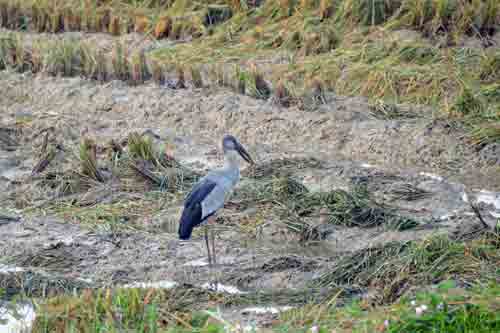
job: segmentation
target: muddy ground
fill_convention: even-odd
[[[220,283],[238,288],[227,292],[301,290],[335,264],[336,259],[347,253],[397,241],[409,241],[440,233],[466,234],[480,223],[469,202],[478,203],[482,219],[493,227],[500,213],[500,144],[492,144],[479,148],[468,145],[464,131],[453,123],[435,118],[430,110],[401,105],[411,117],[387,120],[376,116],[366,99],[328,95],[327,103],[312,111],[278,107],[267,101],[258,100],[220,89],[174,90],[150,84],[134,87],[115,80],[103,85],[80,78],[60,78],[3,71],[0,75],[0,214],[19,218],[10,220],[0,217],[0,264],[0,276],[14,294],[22,288],[40,296],[44,293],[26,282],[30,278],[48,275],[79,286],[117,286],[143,282],[172,281],[200,286],[214,278],[208,266],[202,233],[197,233],[189,243],[177,240],[175,224],[179,217],[183,195],[165,195],[162,204],[142,216],[127,217],[118,230],[76,223],[70,214],[56,216],[43,208],[52,203],[45,192],[32,185],[31,175],[46,133],[50,133],[50,143],[60,148],[51,169],[64,172],[75,165],[65,162],[74,158],[82,136],[93,137],[101,148],[112,139],[120,142],[133,131],[149,132],[158,146],[167,142],[168,153],[183,164],[201,172],[221,164],[220,139],[225,132],[236,135],[260,165],[281,159],[315,159],[319,163],[292,170],[292,175],[312,191],[327,191],[335,188],[348,189],[360,181],[366,183],[373,196],[402,215],[415,219],[420,225],[409,230],[392,230],[382,226],[369,228],[322,225],[325,239],[304,245],[277,220],[259,211],[259,206],[244,207],[229,205],[219,214],[216,243],[218,264],[214,270]],[[427,193],[417,198],[397,197],[398,189],[410,186]],[[110,189],[114,196],[105,199],[133,202],[142,193],[124,193]],[[257,218],[263,220],[250,232],[242,232],[242,225]],[[318,211],[310,216],[311,224],[323,224]],[[248,181],[243,177],[240,188]]]

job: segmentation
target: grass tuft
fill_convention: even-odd
[[[84,176],[88,177],[93,180],[100,182],[104,182],[104,178],[98,168],[97,159],[97,148],[95,142],[89,138],[85,138],[80,145],[79,158],[80,156],[81,171]]]
[[[498,235],[488,234],[483,238],[466,243],[453,240],[446,236],[434,236],[419,242],[411,242],[404,244],[396,243],[377,248],[373,248],[359,251],[351,255],[347,255],[339,260],[331,270],[315,281],[316,285],[324,286],[350,284],[380,288],[379,302],[393,302],[407,291],[409,286],[417,284],[422,285],[432,284],[449,279],[454,279],[465,284],[471,284],[479,280],[484,281],[495,279],[497,272],[495,266],[500,260],[498,248]]]

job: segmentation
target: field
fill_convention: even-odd
[[[35,332],[498,332],[500,327],[500,4],[495,0],[225,0],[107,0],[0,0],[0,332],[24,323]],[[257,165],[242,164],[242,179],[216,221],[214,229],[218,265],[209,267],[202,229],[196,230],[191,241],[179,241],[177,231],[184,197],[203,174],[222,163],[221,138],[226,133],[233,133],[248,149]]]

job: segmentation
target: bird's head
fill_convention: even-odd
[[[246,162],[251,164],[255,164],[248,152],[246,150],[238,141],[234,136],[230,135],[226,135],[223,137],[222,144],[224,153],[230,152],[233,151],[237,152]]]

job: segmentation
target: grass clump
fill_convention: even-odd
[[[471,88],[465,85],[463,85],[461,93],[457,97],[454,104],[453,108],[458,114],[463,116],[472,114],[474,115],[481,114],[484,109],[483,103],[478,95],[474,94]]]
[[[334,330],[340,332],[370,332],[375,331],[398,332],[424,332],[435,331],[458,332],[496,332],[500,326],[500,317],[497,310],[500,305],[498,297],[499,287],[497,282],[478,283],[467,289],[459,287],[453,280],[445,280],[435,288],[417,292],[387,306],[377,306],[358,300],[345,303],[340,297],[343,291],[332,291],[318,302],[310,301],[298,307],[282,312],[266,330],[273,332],[307,332],[313,326],[318,327],[320,332],[328,332]],[[245,296],[232,296],[226,299],[216,294],[188,288],[178,288],[171,290],[137,289],[127,289],[84,291],[80,296],[59,296],[42,303],[38,309],[34,328],[39,332],[61,332],[69,329],[84,331],[104,330],[108,331],[129,330],[136,332],[224,332],[231,328],[235,330],[238,325],[234,320],[225,320],[215,311],[210,311],[209,304],[219,303],[229,305],[235,298],[249,298]],[[290,293],[290,298],[297,297]]]
[[[336,304],[335,299],[318,305],[308,305],[300,308],[287,311],[280,315],[277,331],[304,331],[313,326],[318,327],[320,332],[334,330],[338,332],[470,332],[479,332],[492,333],[498,330],[500,322],[498,311],[499,301],[498,297],[499,287],[498,282],[492,281],[482,284],[476,284],[471,288],[467,289],[458,287],[454,281],[447,280],[441,283],[435,288],[419,292],[413,296],[405,297],[388,306],[376,306],[358,300],[341,307]]]
[[[60,296],[52,299],[40,309],[34,327],[36,332],[62,332],[68,330],[86,331],[91,330],[107,330],[126,329],[138,332],[156,332],[162,325],[160,320],[171,323],[172,318],[176,318],[175,312],[169,317],[160,313],[160,304],[167,304],[168,294],[160,291],[131,289],[126,289],[114,291],[107,289],[106,290],[90,291],[85,292],[79,297]]]
[[[479,280],[484,281],[498,279],[498,264],[500,260],[498,248],[499,240],[498,235],[488,233],[485,237],[467,242],[458,241],[445,236],[434,236],[422,241],[412,242],[404,244],[396,243],[377,248],[362,250],[340,259],[332,270],[315,281],[322,286],[348,284],[379,288],[378,302],[389,302],[393,301],[402,295],[410,285],[425,285],[434,284],[447,279],[454,279],[466,285],[470,285]]]
[[[79,154],[81,166],[81,171],[83,175],[88,177],[93,180],[100,182],[104,182],[104,178],[98,168],[97,161],[97,148],[95,142],[89,138],[85,138],[81,144]]]

